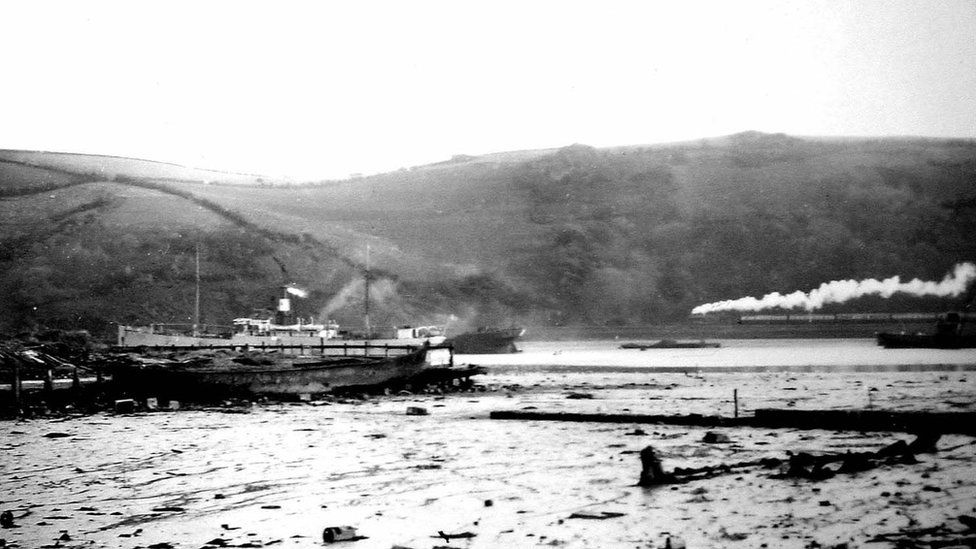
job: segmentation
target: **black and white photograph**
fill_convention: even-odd
[[[0,5],[0,549],[332,548],[339,549],[930,549],[976,547],[976,0],[634,0],[196,1],[48,0]]]

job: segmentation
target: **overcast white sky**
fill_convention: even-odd
[[[451,156],[582,143],[598,146],[668,142],[751,130],[807,135],[907,135],[976,137],[976,0],[746,2],[464,1],[410,2],[11,2],[0,5],[0,148],[37,149],[123,155],[216,168],[304,177],[343,177],[353,172],[371,173],[446,159]]]

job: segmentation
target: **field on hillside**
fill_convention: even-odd
[[[190,182],[219,182],[250,185],[279,183],[272,178],[264,178],[258,175],[200,169],[169,163],[121,157],[35,151],[0,150],[0,161],[9,160],[42,168],[48,168],[59,171],[90,175],[96,178],[111,179],[118,175],[140,178],[178,180]]]
[[[361,248],[367,240],[377,239],[373,246],[393,248],[409,256],[418,258],[420,264],[489,264],[512,249],[527,245],[534,227],[524,214],[525,204],[510,185],[511,167],[461,169],[466,166],[436,167],[304,188],[275,189],[209,186],[196,188],[193,192],[237,210],[287,220],[283,226],[295,227],[324,239],[343,237],[343,230],[351,232]],[[253,210],[258,204],[262,214]]]

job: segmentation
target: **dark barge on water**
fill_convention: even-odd
[[[679,341],[671,339],[663,339],[654,343],[643,343],[631,342],[620,345],[620,349],[636,349],[640,350],[655,349],[686,349],[709,348],[718,348],[722,345],[717,342],[708,342],[703,340],[699,341]]]
[[[467,332],[447,339],[444,343],[453,346],[455,352],[461,354],[496,354],[515,353],[519,351],[514,342],[525,333],[525,328],[513,327],[504,329],[480,328],[473,332]]]
[[[976,348],[976,333],[971,328],[974,319],[965,313],[952,312],[946,314],[937,321],[935,333],[882,332],[877,334],[877,344],[885,348],[916,348],[949,349]]]

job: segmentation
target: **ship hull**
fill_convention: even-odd
[[[976,335],[958,335],[924,334],[878,333],[877,338],[878,345],[887,348],[917,348],[950,349],[976,348]]]
[[[423,373],[429,366],[426,357],[426,347],[397,357],[291,357],[279,356],[268,363],[250,366],[209,360],[206,365],[158,364],[119,367],[113,370],[113,381],[121,391],[137,395],[151,395],[163,398],[208,401],[234,397],[248,398],[256,396],[289,397],[305,394],[322,394],[403,384]]]
[[[456,354],[501,354],[518,352],[515,342],[524,332],[523,328],[512,328],[510,329],[492,330],[464,333],[446,340],[443,344],[452,346]]]
[[[390,346],[405,346],[440,345],[446,339],[442,336],[418,338],[346,339],[332,339],[308,335],[284,335],[270,336],[235,334],[228,338],[213,336],[197,336],[155,333],[144,329],[125,326],[119,326],[118,347],[197,347],[238,345],[256,347],[293,346],[330,346],[335,347],[346,345],[353,347],[368,345],[377,347]]]
[[[640,343],[625,343],[620,346],[621,349],[637,349],[641,350],[654,349],[687,349],[710,348],[719,348],[722,344],[715,342],[697,341],[684,342],[669,340],[662,340],[655,343],[648,344]]]

